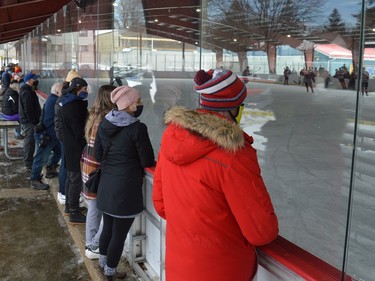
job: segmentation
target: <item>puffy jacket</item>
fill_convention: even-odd
[[[61,112],[62,106],[62,101],[64,98],[64,96],[62,95],[56,100],[55,107],[55,113],[54,122],[55,132],[57,137],[59,141],[63,141],[63,137],[62,120]]]
[[[41,113],[41,108],[38,97],[34,90],[33,89],[31,85],[25,84],[20,88],[19,93],[19,119],[21,124],[28,124],[37,125],[39,122],[40,117]]]
[[[56,101],[58,98],[58,96],[52,93],[50,93],[44,105],[43,124],[45,128],[46,133],[53,139],[57,139],[55,131],[54,119],[55,117],[55,107]]]
[[[165,117],[166,129],[163,135],[154,177],[153,201],[157,213],[166,220],[166,281],[205,281],[209,280],[222,281],[234,280],[239,281],[248,281],[252,279],[257,269],[255,246],[263,245],[271,242],[278,235],[278,223],[271,200],[262,179],[255,150],[251,146],[253,139],[244,133],[238,125],[216,114],[206,111],[197,111],[176,107],[166,112]]]
[[[101,123],[99,127],[94,146],[95,154],[95,159],[101,162],[101,176],[97,194],[97,205],[98,209],[108,214],[118,216],[131,216],[136,215],[143,211],[143,198],[142,189],[144,172],[144,168],[153,166],[155,161],[152,146],[148,134],[146,125],[142,123],[137,119],[125,112],[111,111]],[[119,125],[114,119],[118,119],[121,123],[125,118],[128,123]],[[103,153],[109,148],[106,158],[102,161]],[[109,120],[107,119],[114,114],[114,118]],[[124,119],[120,117],[126,115]]]
[[[3,97],[2,108],[2,112],[6,115],[10,116],[14,115],[18,113],[19,100],[19,96],[18,92],[10,88],[8,88],[5,92],[4,96]]]

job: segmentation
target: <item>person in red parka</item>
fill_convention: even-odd
[[[239,125],[242,105],[247,93],[244,83],[234,74],[228,70],[219,69],[206,72],[202,70],[198,71],[194,79],[196,92],[200,93],[200,109],[194,110],[176,106],[165,113],[164,122],[167,126],[162,138],[160,150],[154,176],[153,193],[153,203],[158,214],[166,220],[166,281],[205,281],[209,280],[222,281],[234,280],[239,281],[248,281],[253,279],[257,270],[256,246],[268,244],[276,238],[278,233],[278,221],[269,195],[262,178],[255,149],[252,146],[253,138],[245,133]]]

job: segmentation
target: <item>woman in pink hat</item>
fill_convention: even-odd
[[[103,212],[103,228],[99,243],[99,264],[108,280],[124,278],[124,274],[117,272],[117,267],[122,254],[124,243],[128,232],[136,216],[140,215],[144,208],[142,191],[144,168],[154,166],[154,155],[146,125],[138,120],[143,108],[139,90],[126,86],[121,86],[111,92],[111,101],[116,104],[117,108],[110,111],[100,124],[97,134],[94,147],[94,156],[101,164],[101,176],[97,194],[97,208]]]

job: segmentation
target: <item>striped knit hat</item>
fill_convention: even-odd
[[[207,72],[203,70],[199,70],[194,77],[195,84],[195,89],[200,95],[200,104],[202,108],[217,111],[222,111],[235,109],[237,107],[243,102],[247,95],[246,85],[233,73],[229,70],[221,69],[214,70],[212,69]]]

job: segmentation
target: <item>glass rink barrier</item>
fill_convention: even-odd
[[[31,71],[39,75],[38,91],[48,94],[53,83],[66,81],[68,74],[78,72],[88,83],[88,103],[90,108],[101,86],[110,84],[115,86],[126,85],[140,90],[144,107],[140,120],[146,123],[156,158],[159,152],[161,136],[165,128],[163,124],[164,112],[175,105],[193,109],[199,107],[200,97],[195,90],[194,78],[198,70],[223,69],[233,71],[246,85],[247,93],[240,126],[255,140],[252,145],[256,151],[264,182],[270,195],[279,223],[279,237],[271,244],[258,249],[260,268],[258,274],[258,280],[340,280],[375,281],[375,36],[375,1],[371,0],[172,0],[124,0],[56,1],[38,0],[38,9],[32,5],[33,0],[14,1],[17,5],[0,3],[0,35],[0,62],[5,72],[12,71],[8,65],[18,63],[20,76]],[[152,172],[148,171],[145,184],[145,212],[135,223],[125,252],[139,273],[148,278],[164,278],[164,223],[154,212],[151,201]]]
[[[145,201],[145,209],[141,216],[136,219],[127,238],[123,254],[132,265],[134,269],[143,280],[148,281],[165,280],[165,235],[166,221],[159,217],[154,208],[152,201],[153,169],[147,169],[143,189]],[[314,281],[357,280],[347,276],[342,280],[340,271],[311,254],[283,238],[279,236],[275,241],[270,244],[257,249],[259,264],[258,270],[255,281],[297,281],[301,280]]]

